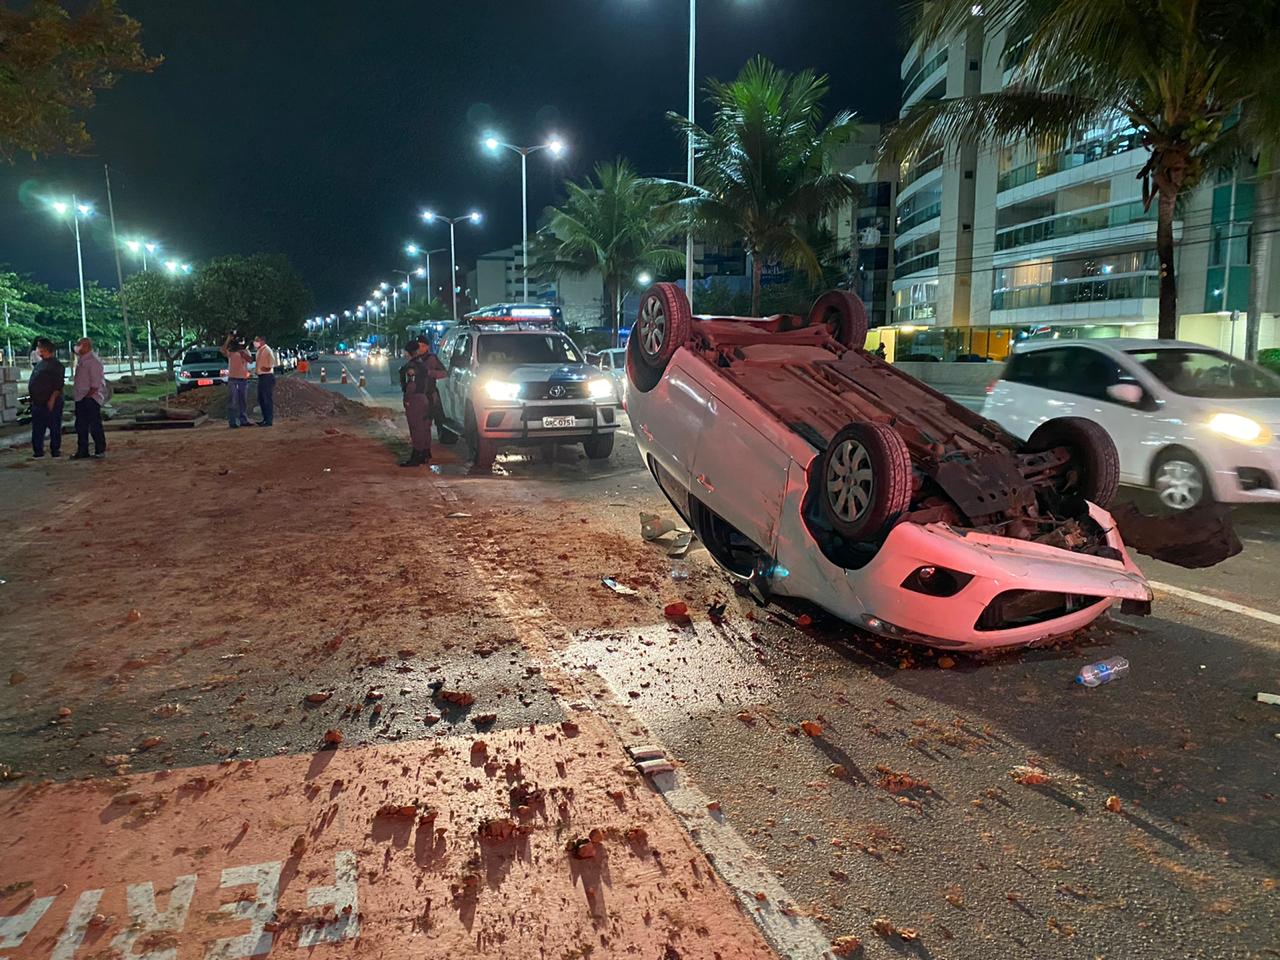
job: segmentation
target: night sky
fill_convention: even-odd
[[[447,227],[422,225],[416,215],[425,205],[452,216],[477,208],[487,217],[481,226],[458,225],[459,261],[519,241],[519,158],[510,152],[494,159],[478,147],[481,133],[492,128],[512,143],[536,143],[554,130],[570,145],[567,157],[554,163],[545,152],[529,160],[531,223],[544,206],[556,200],[564,177],[581,178],[599,161],[624,154],[645,174],[683,177],[683,146],[663,114],[686,109],[687,0],[458,0],[451,2],[311,0],[122,0],[123,9],[143,23],[146,50],[167,59],[151,76],[130,76],[102,95],[89,120],[95,155],[0,167],[0,262],[58,287],[75,285],[74,240],[30,198],[42,192],[75,190],[105,207],[101,164],[110,162],[121,235],[145,233],[160,240],[170,254],[195,260],[227,253],[280,252],[289,255],[315,293],[317,312],[337,311],[366,296],[375,281],[404,266],[400,248],[410,238],[433,247],[447,246]],[[894,115],[897,106],[900,33],[893,0],[700,0],[698,76],[729,78],[757,52],[792,70],[813,67],[831,76],[830,110],[847,107],[872,122]],[[115,286],[114,264],[103,217],[85,246],[87,276]],[[437,258],[432,269],[445,276],[447,260]]]

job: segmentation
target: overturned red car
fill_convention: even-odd
[[[1118,488],[1118,463],[1114,443],[1096,423],[1072,417],[1047,421],[1026,443],[864,350],[866,311],[856,295],[836,290],[818,298],[807,316],[781,315],[764,318],[693,317],[680,287],[657,283],[643,297],[627,351],[627,406],[645,462],[661,488],[722,568],[762,592],[804,598],[873,633],[945,648],[970,649],[1031,644],[1081,629],[1119,601],[1131,612],[1149,613],[1152,591],[1130,558],[1106,506]]]

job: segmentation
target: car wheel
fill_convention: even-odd
[[[1119,462],[1116,447],[1107,431],[1094,421],[1078,417],[1064,417],[1048,420],[1037,427],[1028,440],[1028,449],[1034,452],[1044,452],[1059,447],[1067,447],[1075,469],[1069,473],[1070,487],[1066,492],[1077,493],[1089,502],[1105,508],[1114,498],[1119,486]]]
[[[491,465],[496,455],[494,441],[482,439],[479,434],[477,420],[473,409],[468,406],[464,427],[464,431],[467,443],[472,452],[474,465],[481,467]]]
[[[1205,471],[1199,461],[1186,450],[1176,449],[1161,453],[1152,470],[1152,486],[1162,504],[1170,509],[1181,511],[1189,509],[1212,497]]]
[[[613,452],[614,442],[614,433],[598,434],[585,439],[582,445],[589,460],[604,460],[609,458]]]
[[[866,341],[868,323],[865,305],[857,295],[847,291],[833,290],[822,295],[813,304],[808,315],[808,326],[825,325],[833,339],[847,347],[864,348]]]
[[[824,520],[841,536],[854,541],[878,540],[909,506],[913,491],[913,475],[908,448],[897,431],[883,424],[856,422],[847,425],[836,433],[820,458],[818,479],[821,484],[821,509]]]
[[[691,311],[687,297],[676,284],[663,282],[652,285],[641,299],[637,317],[630,340],[637,343],[639,357],[650,369],[661,373],[676,350],[687,340],[691,327]]]
[[[446,426],[440,421],[436,421],[435,425],[438,440],[443,444],[448,445],[452,445],[456,444],[459,438],[458,434]]]

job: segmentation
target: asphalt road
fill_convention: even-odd
[[[838,936],[858,936],[865,958],[1270,957],[1280,945],[1275,883],[1280,864],[1280,708],[1254,701],[1257,691],[1280,692],[1280,604],[1273,598],[1280,516],[1261,510],[1236,512],[1244,553],[1211,570],[1190,572],[1138,558],[1158,589],[1153,617],[1111,619],[1055,648],[943,661],[929,650],[885,645],[803,603],[760,607],[730,585],[697,547],[681,562],[638,538],[640,512],[671,512],[640,463],[626,422],[610,462],[587,462],[580,447],[502,456],[488,476],[468,472],[464,447],[443,448],[432,471],[395,469],[404,431],[369,423],[190,433],[118,441],[105,464],[15,467],[18,454],[3,454],[0,493],[30,518],[0,553],[0,632],[13,674],[0,692],[0,764],[22,784],[49,778],[58,786],[0,790],[0,812],[12,826],[0,875],[0,918],[43,860],[132,883],[196,856],[202,892],[220,864],[278,860],[305,820],[314,846],[353,789],[374,804],[427,791],[418,770],[452,770],[450,750],[463,750],[440,822],[463,819],[446,805],[483,794],[482,766],[465,752],[479,729],[494,751],[553,740],[545,731],[573,718],[585,734],[547,777],[575,787],[584,806],[593,783],[573,772],[591,761],[617,779],[623,744],[655,743],[677,766],[654,794],[782,957],[825,957]],[[401,848],[411,855],[407,886],[456,877],[461,854],[376,828],[357,846],[362,877],[384,902],[400,902],[391,875]],[[509,955],[511,941],[476,926],[456,904],[402,917],[395,942],[429,956],[453,929],[451,955]],[[538,911],[571,915],[583,897],[598,918],[600,890],[615,904],[626,889],[698,900],[700,887],[670,861],[635,872],[616,844],[602,885]],[[684,923],[689,935],[624,951],[626,912],[611,908],[605,941],[575,956],[712,957],[706,919]],[[374,406],[399,407],[389,367],[356,366],[328,358],[329,388]],[[500,885],[513,861],[485,861],[495,916],[542,892],[543,875],[523,879],[519,898]],[[1129,675],[1092,691],[1071,683],[1079,665],[1114,655],[1130,659]],[[94,798],[166,789],[181,795],[153,809],[142,796],[127,819]],[[649,796],[634,784],[600,801],[630,817]],[[198,799],[211,781],[242,791],[216,814]],[[691,606],[692,624],[665,621],[662,605],[680,598]],[[51,541],[67,551],[69,566],[47,571],[40,565]],[[678,926],[682,907],[659,903],[644,918]],[[338,759],[316,747],[332,726],[345,736]],[[14,957],[49,956],[57,927],[32,948]],[[476,706],[457,706],[441,692],[465,688]],[[600,584],[608,575],[637,591],[620,596]],[[39,823],[73,853],[55,854]],[[717,601],[728,607],[720,624],[705,613]],[[330,874],[310,862],[309,883]],[[371,914],[361,940],[376,943]]]

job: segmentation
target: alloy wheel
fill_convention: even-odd
[[[853,522],[865,512],[871,502],[874,480],[869,453],[865,447],[855,440],[849,439],[842,442],[828,462],[826,482],[826,491],[833,513],[845,522]]]
[[[1200,467],[1195,463],[1178,459],[1171,459],[1161,464],[1157,471],[1155,479],[1155,489],[1161,502],[1172,509],[1185,510],[1195,506],[1204,497],[1204,479]]]
[[[656,359],[665,341],[667,326],[667,319],[663,303],[659,297],[651,296],[644,304],[640,312],[639,325],[640,344],[647,357]]]

